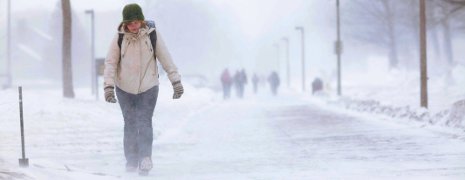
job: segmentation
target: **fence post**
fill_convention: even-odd
[[[23,158],[19,159],[19,163],[20,167],[28,167],[29,165],[29,161],[25,156],[25,148],[24,131],[23,113],[22,88],[21,86],[18,87],[19,95],[19,99],[20,117],[20,124],[21,134],[22,152],[22,157]]]

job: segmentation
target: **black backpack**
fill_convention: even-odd
[[[156,44],[157,38],[156,31],[154,30],[149,34],[152,46],[155,59],[156,59],[156,53],[155,55],[156,49]],[[118,41],[118,45],[121,50],[122,43],[124,34],[123,33],[119,33]],[[150,28],[155,28],[155,22],[150,20],[146,20],[148,21],[145,21],[146,25]],[[120,29],[122,25],[122,24],[117,28]]]

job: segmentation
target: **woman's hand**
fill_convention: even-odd
[[[107,102],[112,103],[116,103],[117,101],[115,97],[114,87],[112,86],[108,86],[104,88],[105,96],[106,103]]]
[[[182,95],[184,92],[183,85],[182,87],[181,81],[177,81],[172,83],[173,89],[173,99],[179,99]]]

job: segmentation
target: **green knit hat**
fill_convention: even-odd
[[[137,4],[133,3],[135,4],[127,4],[123,9],[123,22],[130,22],[136,20],[145,20],[142,11],[141,7]]]

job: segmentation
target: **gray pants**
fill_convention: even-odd
[[[136,95],[128,93],[116,87],[116,93],[124,118],[124,152],[128,165],[137,166],[140,160],[145,157],[151,157],[152,153],[153,133],[152,122],[152,118],[158,95],[159,87],[156,86],[140,94]]]

